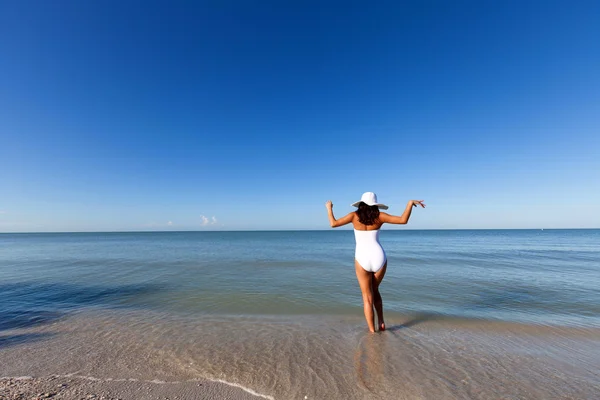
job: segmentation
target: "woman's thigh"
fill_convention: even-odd
[[[387,261],[386,261],[381,269],[374,273],[373,280],[373,286],[375,290],[377,290],[385,275],[387,267]]]
[[[372,272],[367,271],[361,266],[357,260],[355,260],[355,266],[356,274],[362,294],[365,295],[369,294],[370,295],[372,294],[373,274]]]

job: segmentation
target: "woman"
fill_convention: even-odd
[[[355,258],[355,270],[363,298],[365,318],[370,332],[375,332],[373,306],[377,314],[380,332],[385,330],[382,299],[379,290],[379,286],[385,274],[387,266],[387,261],[385,253],[379,242],[379,230],[384,223],[399,224],[407,224],[411,214],[412,208],[417,206],[426,207],[422,200],[410,200],[402,216],[395,216],[379,211],[379,209],[389,209],[386,205],[378,203],[376,195],[371,192],[367,192],[362,195],[361,200],[352,204],[358,210],[336,220],[333,214],[333,205],[331,201],[325,202],[331,227],[339,227],[352,222],[354,229],[356,243]]]

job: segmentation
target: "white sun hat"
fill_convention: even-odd
[[[386,210],[388,209],[388,206],[377,202],[377,197],[375,193],[371,192],[365,192],[362,196],[360,201],[358,201],[352,204],[352,206],[357,207],[361,201],[370,206],[378,206],[378,208]]]

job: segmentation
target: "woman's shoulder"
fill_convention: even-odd
[[[378,218],[381,223],[382,224],[386,222],[389,219],[390,215],[384,212],[380,212]]]

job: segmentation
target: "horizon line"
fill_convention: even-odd
[[[227,230],[126,230],[104,231],[35,231],[13,232],[0,232],[0,234],[62,234],[85,233],[182,233],[201,232],[205,233],[210,232],[272,232],[323,231],[349,231],[352,229],[336,229],[331,228],[327,229],[249,229]],[[482,231],[487,230],[489,231],[494,230],[555,230],[600,230],[600,227],[592,228],[586,228],[434,228],[406,229],[385,229],[393,231],[467,231],[478,230]]]

